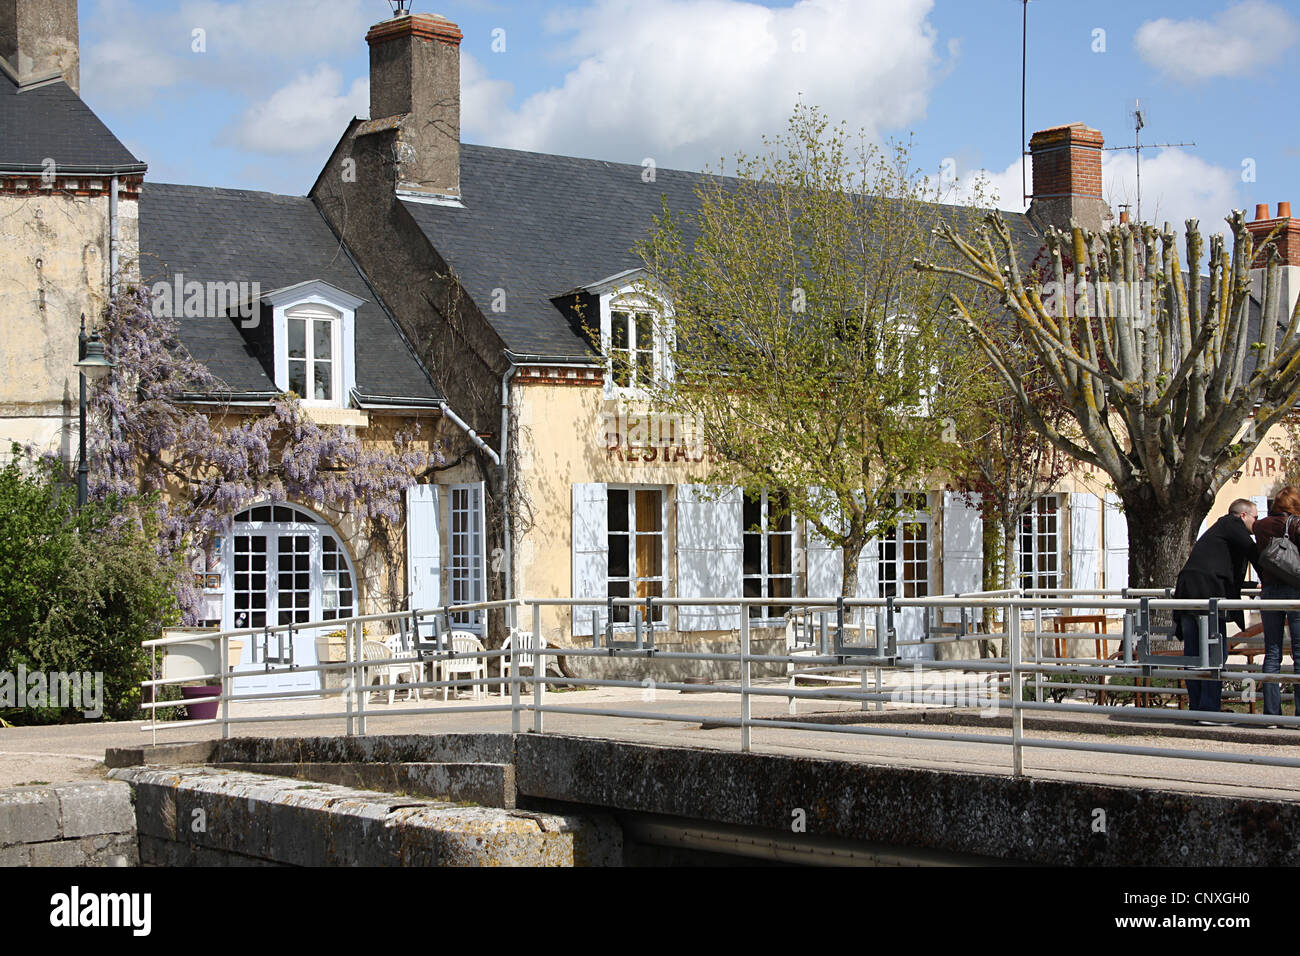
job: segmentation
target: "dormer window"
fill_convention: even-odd
[[[278,389],[297,394],[305,405],[345,407],[355,383],[355,310],[366,301],[320,280],[313,280],[270,293],[263,297],[273,308],[275,364],[275,382]]]
[[[657,320],[654,312],[625,306],[610,309],[610,329],[608,355],[610,380],[613,387],[634,389],[646,387],[658,378],[657,358],[664,350],[657,340],[656,333]]]
[[[342,315],[335,310],[320,306],[299,306],[286,310],[287,334],[288,390],[297,394],[306,402],[334,404],[341,391],[338,379],[341,368],[337,358],[339,353],[338,340],[341,336]]]

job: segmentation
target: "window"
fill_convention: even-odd
[[[230,571],[231,615],[229,626],[235,628],[256,628],[319,620],[333,620],[355,615],[356,604],[353,572],[346,551],[332,530],[308,511],[288,504],[269,504],[253,507],[235,516],[233,533],[227,537],[231,551]]]
[[[343,407],[348,403],[355,381],[355,312],[365,301],[319,280],[313,280],[263,295],[263,299],[272,306],[276,388],[297,394],[306,405]]]
[[[450,543],[450,583],[452,604],[477,603],[484,600],[483,560],[484,554],[482,484],[452,486],[450,497],[451,538]],[[481,611],[452,613],[451,619],[452,626],[482,633],[485,614]]]
[[[923,492],[899,493],[899,503],[903,510],[895,524],[882,530],[877,540],[879,593],[881,597],[919,598],[928,596],[929,589],[930,523],[927,494]]]
[[[665,302],[645,288],[643,274],[638,270],[630,270],[585,288],[588,293],[599,297],[601,349],[606,358],[605,397],[617,397],[646,389],[656,382],[672,378],[672,327],[671,310]]]
[[[782,493],[765,491],[755,495],[746,495],[743,505],[743,596],[747,598],[790,598],[793,593],[793,527],[788,501]],[[774,619],[782,617],[789,609],[788,605],[759,606],[750,605],[749,616],[756,619]]]
[[[664,593],[664,490],[659,488],[618,488],[610,487],[607,496],[608,576],[607,596],[618,598],[662,597]],[[616,624],[632,622],[631,608],[615,606],[613,620]],[[663,610],[661,604],[654,607],[654,621],[663,622]],[[644,620],[644,608],[636,612]]]
[[[1046,495],[1037,499],[1029,511],[1022,517],[1018,541],[1018,558],[1021,588],[1055,589],[1060,586],[1059,498],[1055,495]]]
[[[339,329],[341,316],[335,311],[318,306],[292,308],[286,312],[288,339],[288,390],[295,393],[308,402],[334,403],[339,390],[336,377]]]

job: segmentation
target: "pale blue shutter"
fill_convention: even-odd
[[[838,597],[842,591],[843,574],[842,549],[836,547],[817,533],[812,524],[807,523],[806,572],[807,597],[818,599]],[[823,496],[818,489],[811,489],[810,499],[820,506]],[[823,509],[825,515],[824,520],[830,523],[834,517]]]
[[[425,484],[407,488],[407,528],[409,607],[413,610],[425,610],[441,606],[441,544],[439,530],[439,503],[437,486]]]
[[[979,495],[968,496],[946,490],[943,494],[943,550],[944,592],[950,594],[963,594],[980,591],[982,587],[983,555],[983,529]],[[955,622],[960,620],[960,611],[956,608],[944,608],[944,621]]]
[[[683,484],[676,488],[677,592],[678,598],[700,598],[740,596],[742,588],[743,566],[743,495],[739,488],[711,488],[705,485]],[[740,610],[738,605],[724,606],[680,606],[677,613],[678,629],[682,631],[708,631],[737,629],[740,625]]]
[[[1090,493],[1070,493],[1069,500],[1071,519],[1071,587],[1078,589],[1094,589],[1098,587],[1100,520],[1098,497]]]
[[[1120,590],[1128,586],[1128,530],[1126,517],[1122,510],[1120,500],[1115,493],[1107,493],[1105,497],[1104,525],[1106,584],[1107,589]]]
[[[576,636],[591,636],[593,613],[599,614],[599,626],[603,628],[607,622],[608,570],[609,565],[608,544],[608,486],[604,483],[575,483],[572,487],[572,598],[597,598],[598,604],[575,606],[572,633]]]

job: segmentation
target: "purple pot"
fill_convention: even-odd
[[[201,720],[206,719],[214,719],[218,716],[219,702],[213,701],[186,705],[187,719]],[[197,698],[221,696],[221,685],[216,685],[181,686],[181,696],[187,700]]]

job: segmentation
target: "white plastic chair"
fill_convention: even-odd
[[[422,663],[418,662],[393,665],[398,674],[405,673],[408,681],[412,685],[410,689],[411,699],[420,701],[420,690],[416,685],[422,681]],[[394,659],[415,657],[415,653],[410,647],[403,633],[394,633],[386,638],[384,642]]]
[[[387,691],[389,705],[394,703],[395,690],[392,686],[405,665],[395,665],[391,663],[393,653],[385,643],[374,640],[363,640],[362,658],[366,663],[363,669],[364,692],[368,693],[373,676],[378,676],[380,684],[391,685]]]
[[[517,677],[525,668],[536,675],[537,668],[536,663],[538,656],[535,652],[539,643],[533,632],[514,630],[502,644],[502,649],[511,652],[501,657],[501,695],[505,697],[512,672]]]
[[[482,695],[486,697],[486,659],[482,657],[465,657],[467,658],[446,659],[438,661],[439,681],[446,681],[459,678],[466,674],[472,679],[481,679],[484,683],[473,685],[473,695],[476,700]],[[454,630],[449,634],[452,653],[458,654],[483,653],[485,647],[474,633],[466,631]],[[447,700],[449,688],[443,686],[443,701]]]

